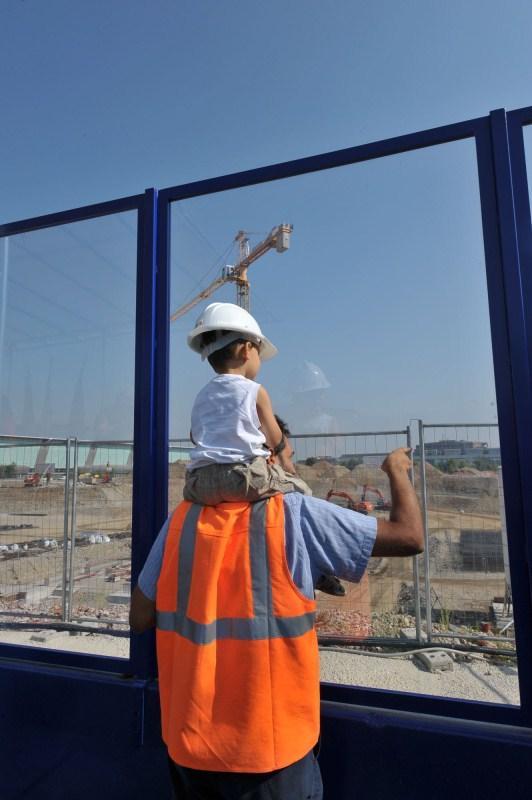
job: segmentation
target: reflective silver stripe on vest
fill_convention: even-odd
[[[189,597],[198,519],[202,509],[200,505],[192,505],[185,518],[180,538],[176,612],[157,611],[157,628],[162,631],[169,631],[177,633],[198,645],[208,644],[215,640],[227,639],[252,640],[299,637],[312,629],[314,624],[314,611],[291,617],[278,617],[274,615],[266,534],[266,500],[251,505],[249,543],[254,617],[250,618],[222,618],[209,623],[199,623],[186,616]]]

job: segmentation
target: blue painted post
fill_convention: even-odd
[[[156,325],[155,331],[157,348],[156,353],[155,404],[155,443],[157,455],[155,470],[156,496],[156,520],[159,528],[168,516],[169,401],[169,360],[170,314],[170,224],[171,208],[169,199],[160,194],[158,198],[157,213],[157,250]]]
[[[532,613],[530,593],[530,575],[524,559],[532,520],[532,501],[527,490],[532,476],[531,450],[532,446],[531,405],[531,394],[517,236],[506,114],[502,109],[491,113],[486,125],[477,134],[476,140],[491,327],[506,507],[514,605],[516,643],[517,647],[522,711],[521,718],[526,725],[532,723]]]
[[[155,189],[148,189],[139,210],[137,247],[138,256],[136,317],[135,385],[133,480],[131,587],[135,586],[140,571],[145,561],[157,532],[156,502],[156,475],[157,455],[155,444],[156,411],[155,406],[155,371],[156,349],[155,326],[156,286],[156,241],[157,195]],[[132,634],[130,641],[131,671],[137,676],[149,679],[156,674],[153,631],[139,636]]]

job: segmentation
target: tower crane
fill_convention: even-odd
[[[289,247],[293,225],[286,223],[282,223],[272,229],[267,237],[250,250],[249,240],[244,230],[239,231],[234,239],[239,245],[239,261],[233,266],[224,267],[220,276],[213,281],[192,299],[174,311],[170,318],[171,323],[181,317],[202,300],[207,298],[225,283],[232,282],[236,284],[237,296],[237,304],[249,312],[249,283],[247,272],[250,265],[271,249],[275,248],[278,253],[284,253]]]

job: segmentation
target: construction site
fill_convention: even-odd
[[[443,640],[473,647],[479,643],[513,652],[512,603],[507,551],[497,426],[493,424],[426,426],[421,422],[393,431],[304,434],[294,430],[297,470],[317,497],[375,517],[387,515],[391,507],[388,484],[379,464],[394,447],[412,447],[414,466],[411,476],[424,513],[425,555],[411,559],[373,559],[361,584],[341,583],[336,592],[318,591],[317,628],[322,641],[375,645],[400,643],[402,638],[420,644]],[[38,438],[21,435],[0,438],[0,624],[6,631],[10,626],[55,625],[110,630],[126,637],[131,585],[131,538],[133,442]],[[218,276],[172,313],[169,322],[174,323],[227,285],[235,285],[237,305],[248,311],[250,304],[249,268],[270,252],[284,255],[290,248],[293,225],[281,222],[252,247],[248,233],[240,229],[234,237],[235,263],[223,266]],[[189,437],[169,442],[169,514],[181,499],[190,443]],[[298,401],[307,413],[330,384],[318,365],[306,361]],[[73,396],[78,406],[83,404],[82,383]]]
[[[293,467],[324,505],[307,502],[317,517],[351,521],[354,514],[386,519],[398,506],[381,463],[392,450],[408,448],[413,464],[403,462],[402,484],[413,502],[405,471],[416,492],[423,520],[400,524],[406,547],[407,557],[372,557],[360,582],[351,583],[340,575],[313,575],[317,609],[292,619],[317,629],[320,664],[321,763],[328,795],[351,798],[354,786],[367,796],[434,797],[527,796],[531,739],[529,541],[530,537],[529,322],[523,315],[521,270],[516,248],[528,244],[529,209],[522,210],[527,180],[519,150],[522,127],[532,122],[532,109],[488,116],[268,167],[163,189],[4,225],[0,289],[0,658],[4,689],[4,758],[14,762],[24,751],[25,762],[7,778],[12,797],[165,796],[167,753],[160,740],[156,651],[150,625],[128,628],[132,592],[160,526],[181,500],[192,448],[191,408],[211,372],[189,340],[193,315],[213,300],[228,300],[238,313],[251,309],[263,327],[248,340],[236,326],[229,333],[260,367],[260,349],[271,334],[281,356],[263,377],[275,412],[289,423]],[[243,629],[250,642],[285,638],[270,626],[266,637],[240,613],[219,626],[233,646]],[[174,625],[184,619],[179,593],[189,575],[179,556],[177,604],[154,619]],[[438,193],[447,174],[455,178],[449,197]],[[332,551],[332,527],[322,521],[322,539]],[[313,567],[331,562],[300,549]],[[251,558],[249,597],[258,583]],[[218,344],[227,334],[221,324],[210,343]],[[85,787],[78,778],[84,768],[93,776]],[[191,620],[202,634],[210,623]],[[333,503],[349,511],[333,515]]]
[[[494,423],[429,425],[411,420],[402,430],[302,433],[297,426],[333,428],[322,399],[330,384],[321,367],[305,360],[300,374],[291,424],[296,470],[317,497],[364,515],[387,517],[391,509],[388,479],[379,467],[388,452],[399,447],[410,447],[413,460],[411,477],[424,514],[425,554],[409,559],[372,558],[360,584],[336,579],[318,583],[316,628],[322,645],[397,650],[435,646],[515,656],[512,597],[508,561],[498,428]],[[134,450],[133,441],[29,436],[18,434],[0,436],[0,641],[11,642],[17,631],[26,633],[25,643],[52,649],[57,646],[59,631],[82,636],[71,649],[107,653],[106,635],[121,641],[120,657],[129,656],[128,617],[132,586],[132,526]],[[225,287],[234,286],[236,304],[247,312],[251,301],[249,269],[266,255],[284,255],[291,247],[293,224],[281,222],[252,247],[249,234],[240,229],[232,239],[233,264],[214,265],[219,274],[169,315],[171,326]],[[181,500],[191,445],[189,436],[169,441],[168,514]],[[73,395],[69,423],[82,428],[85,393],[81,370]],[[30,419],[31,398],[26,390],[22,419]],[[96,423],[106,415],[101,396]],[[102,338],[101,357],[105,360],[108,347]],[[44,397],[45,412],[51,414],[50,398]]]
[[[506,565],[504,521],[501,525],[501,482],[496,469],[483,471],[463,466],[451,475],[416,459],[412,477],[425,512],[427,544],[424,556],[413,559],[371,559],[368,572],[360,584],[343,583],[345,594],[337,596],[318,591],[317,626],[321,641],[378,645],[415,641],[454,641],[474,648],[491,647],[514,651],[511,593]],[[71,442],[65,443],[67,468],[53,470],[48,466],[13,464],[2,471],[17,474],[0,478],[0,627],[6,632],[10,627],[75,628],[126,634],[131,584],[131,527],[132,467],[78,464],[80,451],[87,455],[99,445]],[[386,516],[391,508],[387,478],[375,463],[384,456],[368,452],[368,448],[401,446],[403,433],[371,435],[360,434],[324,437],[292,436],[297,452],[304,456],[297,461],[298,474],[309,484],[315,496],[367,515]],[[169,465],[169,514],[181,499],[187,461],[179,460]],[[43,443],[30,449],[27,442],[4,437],[2,443],[5,452],[35,453],[43,455]],[[358,452],[356,467],[344,466],[342,449]],[[336,451],[336,456],[306,455]],[[50,631],[42,641],[52,641]]]

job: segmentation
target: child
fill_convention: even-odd
[[[191,438],[195,446],[187,470],[183,495],[186,500],[205,505],[244,500],[254,502],[278,493],[299,492],[311,495],[311,490],[304,481],[297,477],[290,457],[284,453],[285,438],[274,416],[269,395],[255,380],[262,362],[277,355],[277,350],[262,333],[255,319],[244,309],[230,303],[213,303],[206,308],[188,337],[188,345],[207,359],[217,374],[197,395],[192,411]],[[274,465],[269,461],[271,454],[276,455],[279,463]]]

